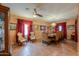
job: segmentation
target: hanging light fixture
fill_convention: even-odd
[[[37,17],[38,16],[34,14],[33,17]]]
[[[50,24],[54,27],[55,25],[56,27],[56,23],[55,23]]]

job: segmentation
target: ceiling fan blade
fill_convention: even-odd
[[[38,14],[36,9],[34,9],[34,14],[40,17],[44,17],[42,16],[44,15]]]
[[[43,15],[37,14],[35,15],[38,15],[39,17],[43,17]]]
[[[37,14],[36,8],[35,10],[34,8],[34,12]]]

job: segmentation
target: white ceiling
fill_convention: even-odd
[[[31,3],[6,3],[5,5],[9,7],[10,7],[10,9],[13,14],[26,17],[33,18],[33,9],[36,8],[37,8],[38,13],[42,14],[44,17],[43,16],[42,19],[50,21],[54,21],[63,20],[70,18],[73,18],[77,16],[77,11],[78,7],[77,9],[78,4],[71,3],[67,4],[69,3],[45,3],[41,4],[35,3],[37,4]],[[41,18],[42,17],[35,17],[37,18]],[[28,9],[26,11],[26,8],[30,8]]]

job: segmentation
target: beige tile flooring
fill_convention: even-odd
[[[36,41],[37,42],[29,42],[27,43],[23,46],[17,46],[17,47],[13,49],[13,51],[12,55],[15,56],[73,56],[77,55],[77,51],[76,42],[70,41],[71,40],[63,42],[62,42],[56,45],[57,44],[45,45],[44,43]]]

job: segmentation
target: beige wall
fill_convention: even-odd
[[[70,39],[71,37],[72,32],[75,32],[75,27],[73,30],[69,30],[68,27],[70,25],[75,25],[75,19],[71,19],[67,20],[67,39]]]
[[[38,29],[38,30],[35,28],[34,27],[37,26],[38,26],[39,29],[40,25],[47,25],[45,26],[49,27],[51,23],[46,21],[40,20],[42,19],[36,20],[35,19],[31,21],[33,21],[33,24],[33,29],[35,33],[36,39],[38,40],[42,40],[40,39],[44,38],[43,34],[45,33],[41,34],[43,33]],[[16,44],[16,30],[9,30],[9,38],[11,42],[12,46],[14,44]],[[17,19],[24,19],[29,20],[25,18],[27,17],[23,17],[12,15],[10,17],[9,23],[15,23],[16,24],[17,23]],[[63,22],[67,22],[67,26],[70,25],[71,25],[75,24],[75,20],[73,19],[69,19],[66,21],[60,21],[56,23]],[[67,28],[67,37],[69,40],[71,33],[75,30],[68,30]],[[47,37],[45,34],[45,40]],[[48,31],[50,30],[48,29],[47,29]],[[46,31],[46,33],[47,33],[47,32]]]
[[[16,30],[10,30],[9,28],[9,36],[10,44],[12,45],[16,44]],[[25,17],[21,17],[10,14],[9,25],[11,23],[15,23],[16,25],[17,22],[18,17],[20,19],[27,19]]]
[[[50,22],[46,22],[42,20],[34,20],[33,23],[34,26],[37,25],[39,27],[37,29],[34,27],[33,26],[34,33],[35,31],[36,38],[37,40],[46,39],[47,39],[47,36],[46,35],[49,30],[48,26],[49,27],[50,26]],[[44,25],[48,28],[47,29],[46,33],[42,33],[40,30],[40,25]],[[44,35],[45,35],[45,36],[44,37]]]
[[[67,39],[70,39],[71,35],[71,33],[75,31],[75,29],[71,30],[68,30],[68,25],[75,25],[75,19],[69,19],[65,20],[61,21],[63,20],[55,22],[57,23],[66,22],[67,30]]]
[[[44,21],[40,19],[41,20],[34,20],[36,19],[32,20],[33,22],[33,29],[35,33],[36,39],[38,40],[42,39],[43,36],[40,30],[35,29],[34,26],[37,25],[40,27],[40,25],[46,25],[47,27],[51,24],[48,22]],[[14,45],[15,43],[16,45],[16,30],[9,30],[9,34],[10,44]],[[22,17],[14,15],[10,15],[10,18],[9,23],[15,23],[16,24],[17,23],[17,19],[23,19],[27,20],[31,18]]]
[[[9,28],[9,37],[10,43],[11,45],[15,44],[16,40],[16,30],[10,30]],[[17,21],[16,19],[15,16],[11,15],[10,15],[9,24],[11,23],[15,23],[16,25]]]

